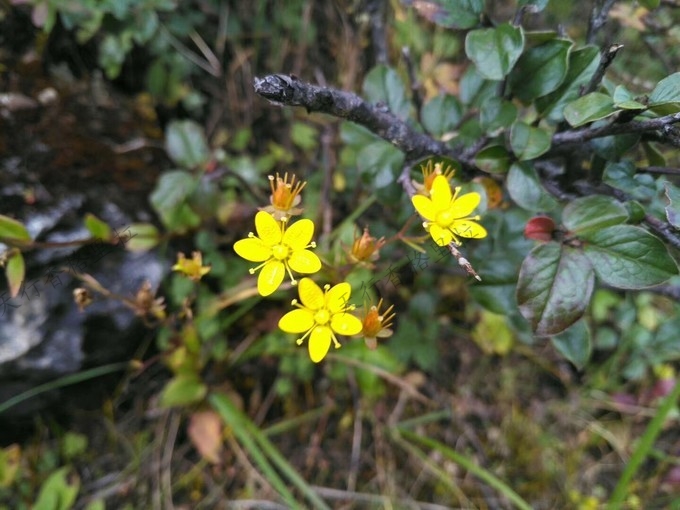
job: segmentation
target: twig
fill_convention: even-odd
[[[587,44],[591,44],[594,42],[597,32],[606,24],[609,12],[617,0],[601,0],[597,3],[601,6],[594,6],[591,15],[589,22],[586,39]]]
[[[423,102],[420,90],[420,84],[417,78],[415,67],[410,53],[410,49],[405,45],[402,49],[402,56],[406,65],[411,91],[411,97],[415,107],[417,120],[421,122],[421,113]]]
[[[639,121],[633,121],[621,124],[610,124],[595,128],[588,128],[572,131],[567,131],[555,134],[552,139],[552,146],[556,146],[568,144],[580,144],[593,139],[614,135],[659,130],[667,131],[667,128],[673,124],[680,122],[680,113],[676,113],[659,118]]]
[[[375,58],[377,64],[388,64],[388,53],[386,29],[386,10],[388,2],[381,0],[369,0],[366,4],[366,9],[370,17],[371,37]]]
[[[641,167],[637,168],[637,172],[643,173],[644,172],[649,173],[671,175],[680,175],[680,168],[665,167],[657,166],[649,166],[645,167]]]
[[[589,93],[595,91],[601,82],[607,69],[611,64],[618,53],[623,48],[623,44],[613,44],[601,51],[601,60],[587,87],[585,87],[580,95],[584,95]]]
[[[457,158],[459,153],[446,144],[416,131],[389,110],[386,106],[369,104],[356,94],[325,87],[316,86],[285,75],[277,74],[265,76],[263,79],[255,78],[254,83],[255,93],[278,105],[305,107],[308,112],[321,112],[352,121],[363,126],[394,145],[405,153],[407,160],[415,161],[433,154]]]

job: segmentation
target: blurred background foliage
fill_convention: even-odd
[[[656,292],[628,292],[609,286],[596,287],[576,325],[547,339],[535,336],[515,300],[518,272],[536,242],[525,237],[525,226],[536,212],[558,210],[558,201],[539,185],[537,195],[521,194],[538,180],[529,167],[515,161],[502,188],[511,161],[500,145],[478,146],[479,142],[500,141],[518,116],[533,129],[552,104],[500,101],[496,82],[483,78],[465,53],[468,30],[512,21],[520,4],[537,8],[522,24],[539,41],[548,29],[584,47],[592,9],[607,2],[487,1],[216,1],[4,1],[0,1],[0,70],[9,89],[14,79],[28,85],[21,91],[30,97],[48,82],[60,91],[79,81],[98,86],[139,115],[144,144],[165,151],[152,183],[144,188],[155,220],[131,225],[130,251],[153,251],[172,265],[178,252],[199,251],[210,272],[199,280],[169,271],[153,303],[139,293],[134,304],[153,332],[153,341],[142,342],[126,376],[118,381],[93,411],[68,403],[67,418],[36,417],[34,432],[20,441],[5,441],[0,452],[0,508],[66,509],[71,508],[607,508],[674,508],[680,500],[680,441],[674,385],[680,352],[678,300]],[[308,182],[302,194],[303,216],[314,220],[319,253],[325,263],[320,282],[349,281],[356,305],[384,300],[397,311],[393,336],[369,351],[360,339],[347,340],[319,366],[276,325],[296,292],[288,285],[266,300],[258,295],[247,262],[234,255],[231,245],[252,231],[255,211],[269,203],[269,174],[288,171]],[[489,238],[465,243],[464,252],[483,280],[473,286],[451,256],[418,239],[423,233],[398,179],[405,162],[404,153],[361,126],[268,103],[254,94],[253,79],[271,72],[359,93],[438,139],[478,149],[476,163],[489,175],[471,180],[455,161],[436,159],[458,167],[454,183],[484,196],[480,209]],[[620,84],[636,99],[679,68],[680,6],[672,2],[614,2],[605,25],[590,42],[602,47],[614,41],[625,48],[609,68],[602,87],[611,92]],[[599,147],[608,165],[603,180],[632,195],[659,218],[666,214],[660,181],[638,174],[619,158],[636,142],[628,140],[623,148]],[[367,225],[372,236],[388,238],[375,264],[349,264],[345,253]],[[678,165],[677,148],[649,147],[647,159],[672,167]],[[112,233],[95,219],[86,224],[93,238],[110,240]],[[508,83],[515,94],[533,100],[520,77]],[[458,14],[442,21],[441,6]],[[411,178],[420,179],[419,165],[414,163]]]

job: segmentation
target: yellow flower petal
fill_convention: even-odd
[[[450,207],[452,196],[451,189],[447,178],[442,175],[437,175],[433,181],[432,188],[430,193],[433,204],[436,211],[440,211]]]
[[[324,306],[324,293],[314,281],[309,278],[303,278],[299,281],[298,289],[300,300],[304,306],[312,310],[318,310]]]
[[[233,247],[235,252],[241,257],[252,262],[263,262],[272,257],[272,252],[271,247],[263,243],[260,239],[254,238],[246,238],[236,242]]]
[[[483,238],[487,236],[487,232],[484,227],[477,223],[473,221],[469,220],[456,220],[451,228],[455,234],[461,237],[479,239]]]
[[[339,313],[332,316],[330,325],[332,330],[338,334],[349,336],[355,335],[362,331],[362,321],[350,313],[346,312],[344,313]]]
[[[308,219],[302,219],[293,223],[288,227],[283,235],[282,243],[287,245],[295,251],[305,249],[311,242],[314,231],[314,223]]]
[[[475,192],[471,192],[459,197],[455,200],[451,210],[455,218],[463,218],[470,215],[479,204],[481,198],[479,194]]]
[[[284,264],[280,261],[276,260],[272,260],[264,265],[258,276],[257,288],[259,293],[263,296],[268,296],[278,289],[284,278],[286,272]]]
[[[285,314],[280,320],[278,324],[279,328],[284,331],[290,333],[302,333],[309,330],[315,326],[314,317],[312,313],[305,309],[296,309]]]
[[[326,305],[330,313],[334,314],[345,309],[349,305],[348,301],[351,294],[351,288],[350,284],[346,282],[341,283],[336,285],[329,290],[326,296]]]
[[[308,343],[308,349],[310,358],[314,363],[318,363],[325,357],[329,350],[331,343],[331,331],[329,327],[325,326],[316,326],[310,336]]]
[[[293,252],[293,253],[288,260],[288,264],[293,271],[304,274],[310,274],[318,272],[321,268],[321,262],[318,256],[310,250],[301,250]]]
[[[263,211],[259,211],[255,217],[255,223],[258,236],[265,244],[270,245],[280,244],[282,238],[281,223],[274,219],[272,215]]]
[[[433,203],[431,199],[422,195],[414,195],[411,200],[414,207],[420,215],[424,218],[429,221],[434,221],[436,217],[436,211]]]
[[[429,226],[429,232],[436,244],[440,246],[445,246],[449,244],[453,240],[453,236],[451,232],[447,229],[445,229],[434,223]]]

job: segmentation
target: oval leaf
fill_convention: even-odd
[[[590,261],[599,279],[608,285],[624,289],[640,289],[660,284],[678,273],[678,267],[662,242],[657,238],[642,228],[629,225],[617,225],[598,230],[585,232],[579,237],[587,243],[584,248],[584,252]]]
[[[479,24],[480,16],[484,8],[484,0],[420,0],[417,2],[413,2],[413,6],[418,13],[433,23],[446,28],[465,29],[473,27]]]
[[[128,229],[129,235],[128,240],[125,246],[126,249],[133,252],[142,252],[147,251],[155,247],[160,240],[160,235],[156,227],[153,224],[139,223],[129,225]]]
[[[30,236],[23,224],[16,220],[7,216],[0,215],[0,239],[24,240],[29,241],[31,240]]]
[[[651,110],[660,115],[665,115],[675,113],[680,111],[680,72],[671,75],[661,80],[650,94],[649,99],[649,106]]]
[[[572,42],[564,39],[553,39],[527,51],[521,56],[511,73],[509,82],[514,95],[524,102],[528,103],[557,89],[565,79],[568,68],[568,57]]]
[[[602,228],[623,223],[628,219],[628,212],[625,206],[617,200],[611,197],[600,195],[593,195],[591,196],[578,198],[569,203],[564,209],[562,215],[562,221],[564,225],[569,231],[577,233],[595,228]]]
[[[475,165],[483,171],[494,174],[503,173],[507,172],[510,166],[510,155],[504,147],[499,145],[495,145],[493,146],[489,146],[479,151],[475,157]]]
[[[564,116],[566,121],[573,127],[577,127],[587,123],[602,119],[611,115],[617,111],[614,106],[614,102],[610,95],[594,92],[577,99],[568,104],[564,109]]]
[[[181,406],[196,403],[203,399],[207,393],[207,386],[196,377],[192,375],[177,375],[167,383],[162,392],[160,398],[160,406],[167,407]]]
[[[165,173],[161,176],[150,196],[150,201],[159,215],[165,226],[171,229],[179,229],[186,226],[195,226],[200,223],[200,219],[188,206],[185,202],[194,191],[197,185],[196,179],[188,172],[176,170]]]
[[[554,335],[562,332],[583,316],[592,294],[594,283],[594,273],[589,261],[580,251],[554,242],[550,242],[535,247],[524,260],[520,270],[517,288],[517,300],[521,314],[529,321],[534,334],[541,336]]]
[[[104,241],[110,241],[112,238],[112,231],[109,225],[104,222],[91,213],[86,213],[84,220],[85,226],[92,236],[93,238]]]
[[[665,209],[668,222],[677,229],[680,229],[680,188],[668,182],[664,183],[665,190],[665,194],[670,204]]]
[[[480,127],[488,134],[493,134],[499,130],[510,127],[517,117],[517,107],[509,101],[498,98],[491,98],[483,103],[480,108]]]
[[[25,262],[22,253],[17,250],[7,261],[5,270],[10,292],[10,297],[13,298],[17,296],[19,292],[25,276]]]
[[[554,209],[557,203],[553,197],[548,194],[542,186],[533,165],[526,163],[520,164],[513,164],[509,170],[506,183],[509,195],[522,208],[535,212],[540,211],[548,211]]]
[[[203,128],[195,122],[190,120],[170,121],[167,130],[165,140],[166,149],[170,158],[176,163],[181,166],[189,169],[197,167],[206,163],[211,156]]]
[[[480,75],[491,80],[502,80],[511,70],[521,55],[524,43],[523,29],[504,23],[494,28],[474,30],[467,34],[465,42],[465,50],[467,55],[476,65]]]
[[[561,354],[579,369],[583,368],[589,359],[592,351],[591,332],[583,320],[579,320],[565,331],[558,335],[551,337],[551,342],[557,351]]]
[[[455,96],[441,94],[435,97],[426,103],[423,107],[421,114],[421,120],[424,128],[431,134],[439,138],[446,134],[456,129],[462,117],[462,107],[459,100]]]
[[[523,122],[519,121],[513,124],[510,136],[512,150],[520,161],[534,159],[548,151],[551,145],[551,134],[545,129],[533,127]]]
[[[366,76],[363,85],[363,91],[368,100],[375,103],[381,102],[387,105],[391,112],[403,120],[408,118],[410,111],[410,103],[406,95],[406,90],[402,80],[395,70],[384,65],[378,65],[371,70]]]

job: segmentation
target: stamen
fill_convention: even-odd
[[[331,329],[331,338],[333,342],[335,348],[337,349],[341,347],[341,345],[337,339]]]

